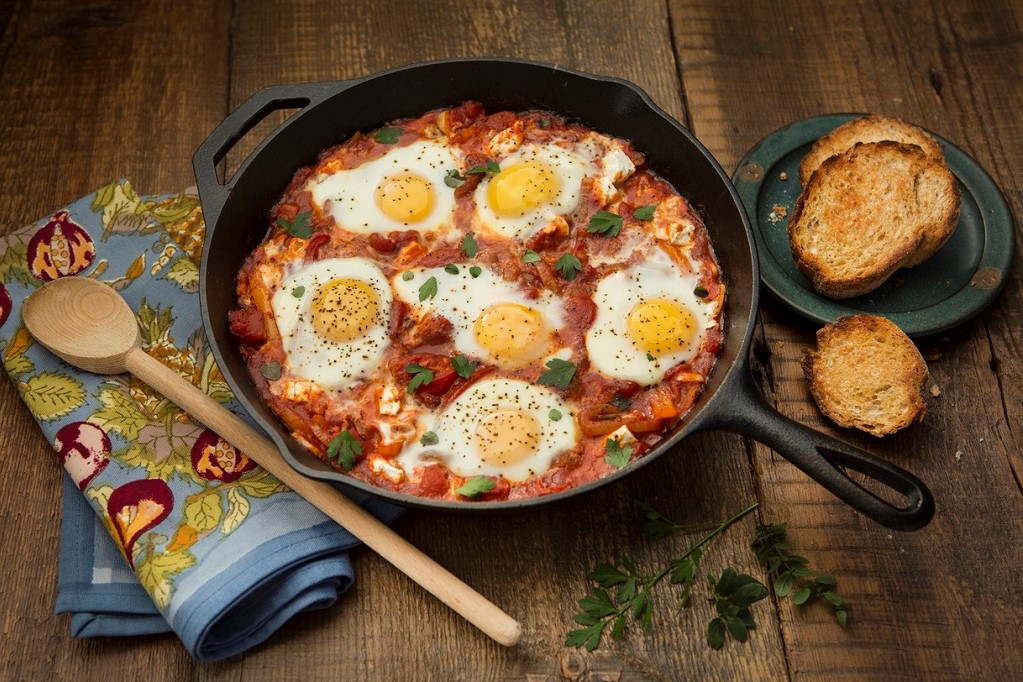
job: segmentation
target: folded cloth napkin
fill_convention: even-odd
[[[98,376],[69,367],[35,342],[21,324],[20,305],[28,295],[46,281],[66,276],[94,277],[116,288],[134,308],[147,352],[244,417],[213,358],[202,329],[197,289],[204,225],[197,197],[188,191],[172,195],[140,196],[122,179],[32,225],[0,239],[0,347],[5,368],[43,432],[61,456],[65,468],[57,612],[70,612],[73,637],[140,635],[174,630],[194,657],[207,662],[233,656],[260,643],[298,611],[330,606],[354,579],[346,551],[359,541],[215,434],[193,420],[146,385],[126,375]],[[400,511],[376,500],[359,499],[366,508],[389,523]]]

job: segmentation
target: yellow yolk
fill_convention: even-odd
[[[352,341],[364,336],[373,323],[379,308],[378,295],[368,283],[357,279],[342,278],[331,280],[321,287],[312,302],[311,307],[312,322],[317,334],[327,340],[339,343]]]
[[[677,352],[688,347],[697,332],[694,315],[687,307],[675,301],[663,299],[655,299],[637,304],[628,315],[627,326],[629,337],[640,348],[654,355],[660,355]]]
[[[512,164],[499,172],[490,182],[487,192],[487,199],[492,209],[497,215],[507,217],[517,217],[522,216],[539,207],[552,201],[558,193],[558,176],[547,165],[533,161]]]
[[[475,439],[482,461],[493,466],[516,464],[533,455],[537,450],[541,435],[541,429],[537,421],[531,414],[515,409],[507,409],[492,413],[479,422],[475,434]]]
[[[487,308],[476,318],[474,331],[477,342],[493,355],[498,364],[512,368],[522,366],[542,355],[547,345],[548,335],[545,323],[538,311],[516,303],[499,303]]]
[[[385,178],[376,188],[375,197],[377,205],[386,216],[397,221],[411,223],[420,221],[430,215],[434,206],[434,195],[431,183],[421,176],[410,173]]]

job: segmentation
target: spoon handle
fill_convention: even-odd
[[[313,480],[295,471],[284,459],[275,445],[245,422],[174,372],[137,347],[125,357],[125,367],[133,374],[161,392],[166,397],[210,428],[328,516],[339,523],[382,557],[501,645],[510,646],[517,644],[521,634],[521,625],[496,606],[327,483]]]

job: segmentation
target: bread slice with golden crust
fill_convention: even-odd
[[[870,115],[848,121],[816,141],[806,156],[802,159],[799,170],[801,186],[805,187],[814,171],[829,157],[843,153],[858,143],[875,142],[886,140],[917,145],[929,156],[937,160],[943,160],[942,150],[936,140],[923,129],[897,118],[878,115]]]
[[[922,392],[929,375],[926,363],[913,343],[897,325],[885,318],[866,314],[843,316],[817,332],[817,350],[807,349],[801,362],[812,396],[822,413],[840,426],[856,428],[878,437],[893,433],[923,419],[926,413]]]
[[[959,190],[953,175],[944,163],[926,155],[919,146],[887,141],[857,144],[842,154],[828,158],[814,173],[795,205],[788,226],[790,248],[796,265],[816,291],[829,298],[842,299],[861,295],[878,287],[899,268],[915,264],[934,253],[955,229],[959,213]]]

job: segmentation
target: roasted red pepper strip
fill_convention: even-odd
[[[432,382],[422,385],[419,390],[439,397],[446,393],[453,385],[457,377],[456,371],[449,371],[436,375]]]

